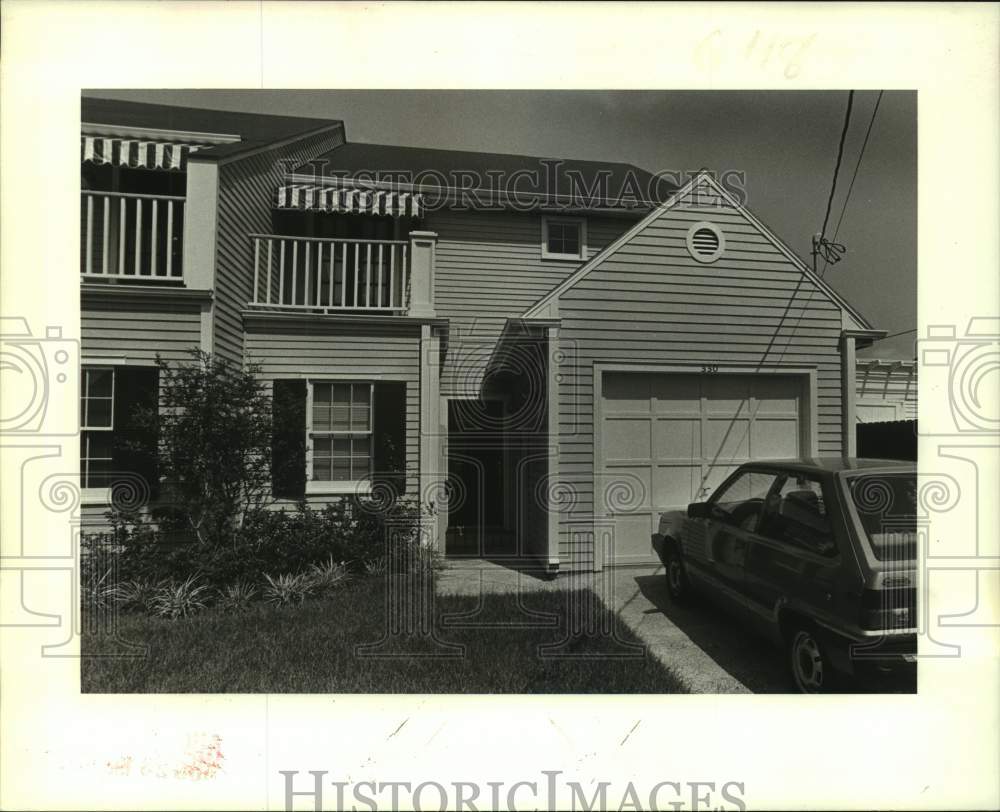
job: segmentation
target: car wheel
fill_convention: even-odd
[[[787,654],[789,668],[793,683],[798,692],[806,694],[827,693],[835,688],[836,675],[830,663],[825,644],[811,627],[803,624],[792,629],[787,639]]]
[[[671,545],[667,553],[665,564],[667,587],[672,601],[682,605],[691,602],[692,588],[689,581],[684,563],[679,551],[675,545]]]

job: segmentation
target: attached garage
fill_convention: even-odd
[[[550,465],[567,497],[558,502],[550,533],[549,560],[558,559],[560,571],[594,571],[610,565],[656,564],[650,541],[661,513],[704,498],[740,463],[759,459],[851,454],[853,434],[854,343],[879,334],[818,275],[706,171],[662,206],[596,255],[523,314],[523,319],[545,325],[559,349],[549,384],[551,436],[559,439]]]
[[[809,406],[812,375],[806,370],[776,373],[727,371],[711,365],[692,371],[650,371],[606,370],[599,373],[599,416],[595,466],[598,504],[610,527],[602,557],[605,564],[644,564],[656,561],[649,543],[662,511],[682,509],[710,494],[739,464],[752,460],[794,457],[811,454]]]

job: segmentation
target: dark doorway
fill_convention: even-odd
[[[514,550],[513,521],[510,508],[511,492],[508,439],[506,407],[502,399],[484,400],[449,400],[449,427],[448,464],[450,491],[448,532],[446,538],[446,553],[456,555],[486,556],[501,555]]]

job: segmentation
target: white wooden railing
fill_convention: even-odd
[[[271,308],[307,309],[325,312],[347,310],[407,311],[409,296],[409,243],[404,241],[311,238],[252,233],[253,267],[253,296],[251,306]]]
[[[89,190],[82,192],[81,211],[81,276],[88,279],[121,279],[151,281],[181,281],[183,273],[181,262],[184,206],[184,197],[156,195],[142,195]]]

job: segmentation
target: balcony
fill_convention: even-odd
[[[81,278],[86,281],[109,281],[179,283],[183,281],[182,254],[185,198],[176,196],[135,194],[101,191],[83,191],[81,205]]]
[[[352,311],[368,313],[403,314],[409,310],[411,291],[411,243],[407,241],[317,238],[298,237],[288,235],[252,234],[253,264],[253,297],[249,307],[325,313]]]

